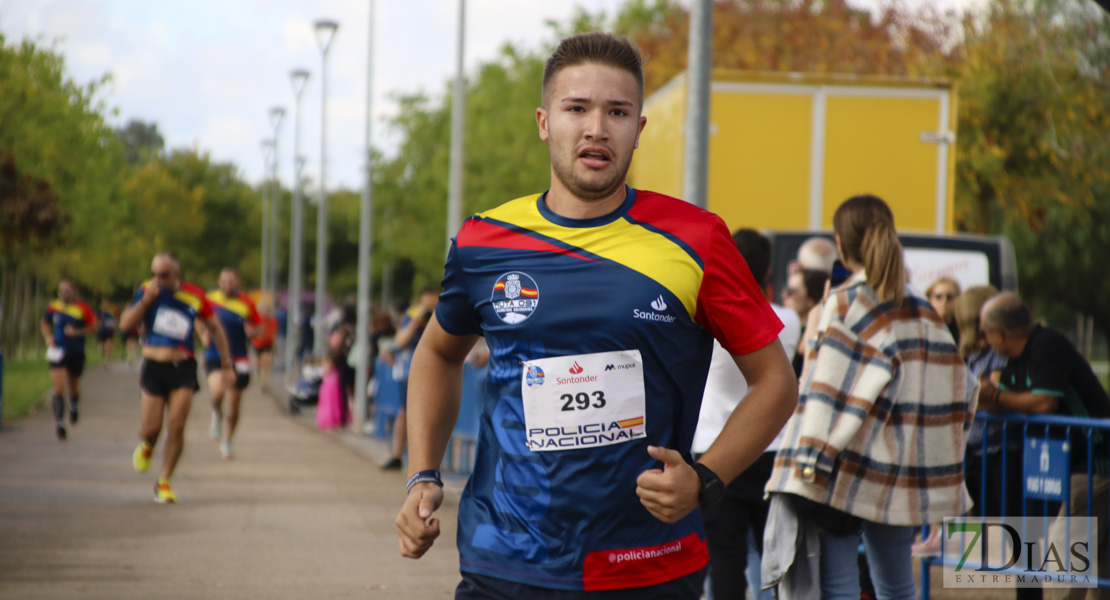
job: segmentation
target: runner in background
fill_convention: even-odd
[[[221,356],[208,329],[202,325],[199,331],[206,348],[204,358],[212,405],[212,415],[209,433],[212,438],[219,440],[220,453],[225,460],[233,459],[232,439],[239,421],[243,392],[250,383],[250,367],[248,339],[257,333],[262,321],[252,300],[240,291],[241,282],[237,269],[226,266],[219,275],[218,289],[209,292],[206,297],[216,314],[227,338],[236,378],[231,386],[225,384]],[[228,402],[226,416],[224,410],[224,399],[226,395]]]
[[[79,419],[78,405],[80,392],[79,381],[83,373],[86,358],[85,351],[86,342],[85,337],[96,332],[96,317],[90,306],[77,298],[75,286],[69,280],[61,280],[58,289],[58,298],[50,303],[41,322],[41,330],[48,347],[47,356],[52,387],[52,406],[56,423],[56,435],[59,440],[64,440],[68,437],[65,425],[65,400],[63,393],[68,394],[70,424],[75,425]]]
[[[260,320],[255,334],[251,339],[251,344],[255,350],[259,375],[263,390],[267,389],[273,365],[274,347],[278,330],[278,323],[272,312],[269,303],[263,303],[260,307],[258,312]]]
[[[109,364],[114,358],[114,341],[115,331],[117,327],[117,318],[114,306],[107,301],[103,301],[100,306],[98,318],[97,333],[98,348],[104,358],[104,369],[107,370]]]
[[[132,331],[143,325],[142,364],[140,374],[141,402],[140,442],[133,454],[133,467],[142,474],[149,469],[153,452],[167,415],[169,420],[160,476],[154,487],[154,500],[159,503],[175,503],[177,497],[169,482],[184,449],[184,431],[194,393],[198,388],[194,349],[195,321],[203,321],[218,348],[226,385],[231,385],[235,379],[227,339],[219,320],[206,299],[203,289],[181,280],[181,268],[177,259],[172,253],[160,253],[154,257],[151,268],[153,277],[139,287],[129,308],[121,315],[120,328]]]

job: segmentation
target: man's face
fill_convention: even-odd
[[[983,317],[982,311],[980,317],[980,331],[988,345],[999,355],[1006,358],[1013,358],[1020,355],[1020,350],[1016,353],[1013,352],[1012,346],[1009,342],[1009,338],[1001,328],[988,326],[986,321]]]
[[[227,296],[234,296],[238,295],[240,286],[240,281],[236,272],[229,270],[225,270],[221,272],[218,281],[218,288]]]
[[[438,294],[432,293],[426,293],[421,296],[420,304],[425,311],[434,312],[438,299]]]
[[[59,299],[66,303],[73,302],[76,296],[76,292],[74,286],[69,281],[64,281],[59,284],[58,293]]]
[[[537,109],[537,122],[541,139],[548,142],[553,177],[575,197],[588,201],[605,199],[613,195],[624,185],[633,153],[646,120],[640,113],[637,83],[632,74],[619,68],[587,63],[562,69],[550,81],[546,106]]]
[[[161,286],[172,290],[176,290],[179,274],[178,269],[174,262],[164,257],[157,257],[152,263],[151,272],[156,282]]]

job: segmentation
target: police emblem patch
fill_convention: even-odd
[[[491,304],[497,315],[502,321],[511,324],[518,324],[528,318],[537,309],[539,298],[538,287],[533,279],[528,275],[520,272],[509,272],[499,277],[493,287],[491,298]]]
[[[543,385],[545,379],[545,375],[543,371],[539,366],[529,365],[526,374],[526,382],[529,387],[539,386]]]

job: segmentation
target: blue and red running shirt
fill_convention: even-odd
[[[662,467],[646,452],[649,444],[678,450],[688,460],[715,337],[732,354],[750,353],[773,341],[782,327],[739,253],[724,222],[718,216],[672,197],[628,188],[624,203],[610,215],[586,220],[569,219],[550,212],[540,194],[521,198],[466,220],[450,248],[436,319],[451,335],[484,335],[491,350],[475,467],[460,502],[458,536],[461,570],[542,587],[572,590],[608,590],[653,585],[694,573],[707,565],[708,554],[700,515],[696,511],[675,524],[665,524],[651,515],[636,496],[636,479],[643,471]],[[641,435],[626,442],[596,447],[534,452],[528,445],[522,394],[522,361],[636,349],[642,354],[646,424]]]
[[[145,313],[143,317],[144,332],[142,342],[143,346],[156,346],[169,347],[185,350],[190,358],[194,357],[194,340],[195,328],[194,321],[198,318],[207,319],[215,315],[206,298],[204,290],[193,284],[182,282],[178,290],[173,291],[163,287],[158,297]],[[146,288],[153,280],[148,280],[139,287],[134,296],[131,305],[133,306],[143,299]]]
[[[207,294],[207,299],[224,328],[228,341],[232,359],[248,358],[249,342],[245,327],[248,323],[254,326],[260,325],[262,321],[254,303],[249,297],[242,293],[230,298],[219,289],[211,291]],[[215,361],[220,360],[219,351],[211,340],[205,351],[205,359]]]
[[[85,349],[85,336],[67,337],[64,332],[66,326],[71,325],[78,329],[83,329],[96,323],[96,317],[90,306],[84,302],[78,301],[67,303],[59,299],[55,299],[49,303],[48,307],[43,316],[43,322],[52,325],[54,345],[63,348],[67,354],[84,353]]]

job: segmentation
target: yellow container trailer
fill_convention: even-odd
[[[760,73],[714,70],[711,85],[708,184],[708,208],[722,216],[731,228],[747,227],[775,230],[830,230],[833,210],[847,197],[868,192],[884,198],[893,208],[899,230],[945,234],[953,231],[952,187],[953,183],[956,97],[949,81],[897,79],[882,77],[815,75],[791,73]],[[630,182],[633,186],[682,197],[687,93],[686,75],[681,74],[646,100],[644,111],[648,121],[630,170]]]

